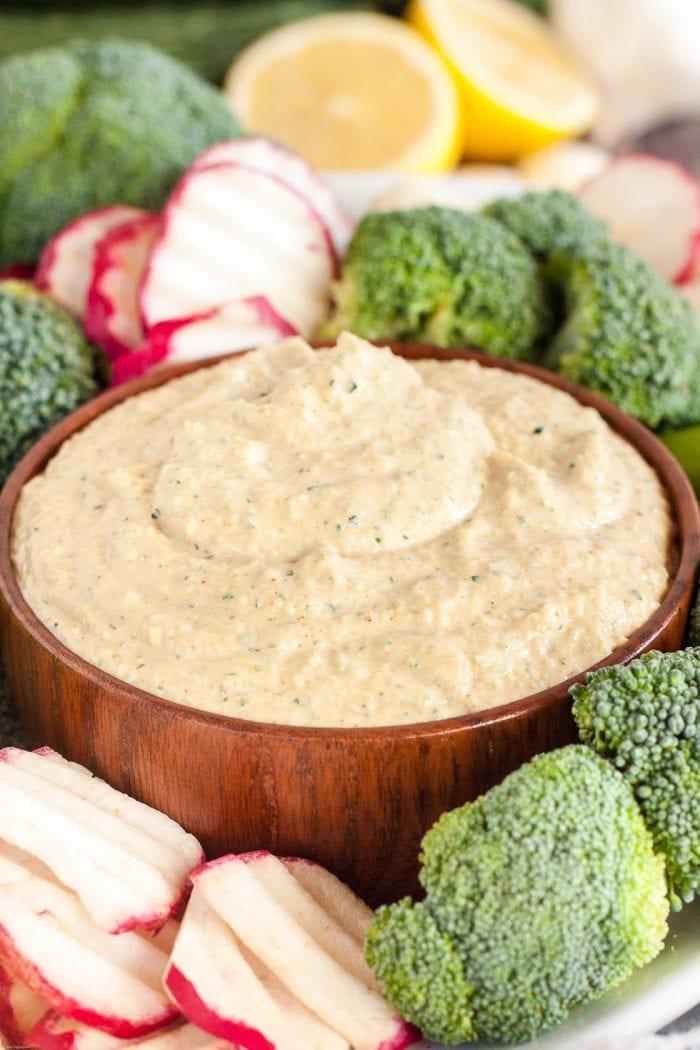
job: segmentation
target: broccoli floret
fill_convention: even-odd
[[[545,259],[555,251],[578,256],[592,254],[610,243],[608,228],[571,194],[558,188],[547,192],[530,192],[518,197],[500,198],[492,202],[483,209],[483,213],[497,220],[519,237],[538,258]]]
[[[691,648],[675,653],[649,652],[625,666],[618,665],[589,673],[584,684],[572,687],[573,711],[582,740],[614,763],[632,787],[656,846],[666,856],[667,874],[674,909],[680,907],[681,901],[691,901],[700,888],[700,648]]]
[[[334,339],[345,328],[369,339],[421,339],[445,346],[476,346],[488,352],[514,358],[529,358],[546,325],[546,307],[536,264],[521,241],[492,219],[447,208],[431,207],[411,210],[368,214],[360,223],[350,244],[341,279],[335,287],[336,310],[321,334]]]
[[[95,350],[85,338],[80,326],[64,309],[26,283],[17,281],[0,281],[0,403],[5,409],[0,415],[0,485],[23,454],[43,432],[95,393],[98,388],[95,372]]]
[[[566,377],[602,394],[652,428],[680,426],[700,419],[700,326],[689,304],[646,263],[624,247],[612,244],[587,257],[554,252],[547,265],[548,276],[563,297],[565,321],[549,347],[544,363]]]
[[[35,261],[44,245],[58,230],[84,212],[113,203],[124,203],[158,211],[182,171],[207,146],[238,133],[237,123],[220,95],[179,63],[144,44],[107,40],[96,42],[85,41],[14,57],[0,64],[0,266]]]
[[[367,957],[385,987],[390,1002],[429,1036],[454,1043],[475,1038],[522,1042],[561,1022],[574,1006],[599,996],[659,953],[667,930],[668,905],[662,858],[654,853],[652,840],[630,788],[621,774],[583,745],[573,745],[535,758],[474,802],[443,815],[423,839],[421,881],[427,893],[425,900],[412,908],[409,900],[380,908],[367,938]]]
[[[367,958],[383,982],[386,996],[402,1017],[419,1023],[421,1028],[433,1038],[446,1043],[457,1043],[476,1038],[472,1022],[472,997],[475,989],[466,979],[463,963],[449,936],[441,930],[427,907],[419,903],[414,905],[409,897],[394,905],[380,908],[367,937]]]

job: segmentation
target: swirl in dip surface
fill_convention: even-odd
[[[22,494],[15,522],[13,556],[21,588],[34,611],[55,635],[85,659],[129,683],[198,708],[261,721],[322,726],[367,726],[439,719],[498,705],[561,681],[606,656],[650,616],[667,590],[671,527],[665,497],[653,469],[592,410],[539,381],[466,361],[411,363],[346,334],[335,349],[315,353],[299,340],[286,341],[190,374],[114,407],[68,441]]]

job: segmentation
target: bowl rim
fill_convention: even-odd
[[[78,675],[110,693],[112,701],[148,703],[165,715],[180,712],[201,725],[246,735],[328,741],[363,738],[366,742],[433,737],[502,723],[549,705],[592,670],[618,663],[625,663],[649,648],[677,614],[700,565],[700,510],[691,483],[672,454],[649,429],[604,397],[537,365],[494,356],[471,348],[441,348],[428,343],[388,341],[372,341],[407,359],[471,360],[483,366],[525,375],[571,395],[579,404],[596,409],[613,431],[629,443],[654,468],[669,501],[676,547],[675,565],[669,574],[671,583],[659,607],[625,642],[600,661],[569,678],[537,692],[491,708],[438,720],[357,727],[292,725],[251,720],[210,712],[153,694],[116,677],[85,660],[54,636],[35,614],[23,596],[11,560],[11,530],[15,510],[23,485],[43,470],[65,441],[100,415],[125,400],[197,370],[211,368],[236,354],[220,354],[195,361],[166,366],[107,390],[76,409],[39,438],[12,471],[0,493],[0,590],[10,611],[36,643]],[[333,342],[313,342],[316,350],[332,346]]]

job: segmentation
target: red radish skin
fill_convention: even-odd
[[[113,788],[106,782],[97,777],[87,768],[64,758],[56,751],[49,747],[43,747],[31,752],[25,751],[18,747],[8,746],[0,750],[0,761],[36,771],[39,767],[44,779],[60,786],[70,785],[79,783],[76,775],[101,785],[103,793],[109,796],[110,802],[127,808],[130,814],[130,818],[139,828],[153,830],[155,825],[158,830],[158,835],[183,848],[183,836],[192,846],[196,846],[197,857],[191,861],[188,870],[200,864],[200,858],[204,855],[200,844],[176,822],[161,812]],[[49,759],[38,767],[35,758]],[[85,790],[81,782],[80,789]]]
[[[673,283],[682,289],[695,280],[697,283],[697,277],[694,278],[698,261],[700,258],[700,221],[693,235],[690,246],[690,255],[686,264],[677,275]]]
[[[147,263],[150,250],[160,228],[160,215],[145,214],[111,229],[96,245],[91,279],[88,290],[85,318],[85,331],[89,338],[107,352],[112,359],[136,349],[143,342],[143,331],[138,306],[138,292]]]
[[[49,1011],[34,1026],[27,1035],[27,1046],[37,1046],[40,1050],[79,1050],[85,1043],[93,1050],[117,1050],[121,1048],[135,1045],[136,1040],[122,1040],[88,1028],[89,1041],[82,1040],[81,1035],[86,1031],[85,1027],[70,1021],[53,1011]]]
[[[114,386],[143,374],[171,358],[177,339],[177,333],[210,320],[220,319],[228,311],[233,313],[242,308],[243,316],[237,321],[232,317],[231,339],[214,346],[207,344],[205,356],[216,353],[236,353],[248,348],[295,335],[295,329],[277,313],[263,296],[253,296],[233,303],[194,315],[160,322],[150,330],[147,342],[141,349],[118,358],[114,363],[112,382]],[[190,360],[203,355],[199,354],[190,356],[184,351],[176,360]]]
[[[146,214],[143,210],[124,205],[113,205],[108,207],[87,213],[65,227],[47,244],[40,258],[35,277],[36,287],[50,295],[76,317],[82,320],[85,316],[88,289],[91,279],[96,243],[113,228],[133,219]]]
[[[376,1050],[406,1050],[417,1042],[421,1037],[420,1032],[403,1021],[403,1030],[398,1032],[394,1038],[383,1042]]]
[[[258,1031],[242,1023],[223,1018],[213,1012],[201,998],[187,977],[175,966],[171,965],[168,969],[164,982],[166,989],[177,1003],[184,1015],[193,1023],[216,1036],[234,1043],[238,1043],[246,1050],[276,1050],[275,1046]]]
[[[47,1001],[54,1011],[86,1025],[121,1039],[131,1039],[146,1035],[172,1022],[178,1015],[179,1011],[171,1004],[165,1004],[162,1011],[140,1022],[132,1022],[117,1016],[98,1013],[80,1004],[77,1000],[66,996],[42,976],[29,960],[16,951],[6,928],[0,923],[0,949],[24,983]]]
[[[123,933],[145,931],[159,934],[167,923],[182,914],[191,893],[191,885],[187,884],[183,889],[181,894],[174,902],[166,914],[156,911],[149,913],[145,912],[116,925],[107,932],[113,935],[118,935]]]
[[[50,1011],[36,1023],[24,1040],[26,1044],[37,1047],[41,1050],[122,1050],[127,1047],[137,1046],[146,1050],[212,1050],[237,1050],[230,1043],[213,1039],[212,1035],[180,1018],[171,1025],[147,1036],[136,1040],[120,1040],[70,1020]]]
[[[227,854],[209,861],[207,861],[193,869],[190,875],[190,880],[194,883],[199,877],[216,868],[227,865],[233,861],[245,864],[253,863],[259,861],[264,860],[272,855],[268,850],[255,850],[240,854]],[[315,865],[314,861],[304,861],[300,858],[276,858],[282,861],[294,863],[299,862]]]
[[[404,1050],[420,1037],[416,1029],[396,1015],[384,999],[379,984],[364,960],[363,942],[372,915],[367,906],[329,872],[319,866],[292,859],[285,862],[264,850],[220,858],[191,872],[192,882],[210,910],[286,989],[296,1001],[349,1044],[367,1050]],[[318,873],[323,892],[307,889],[294,876],[294,868],[300,866]],[[300,978],[301,958],[309,958],[316,984]],[[265,935],[274,928],[273,945]],[[254,870],[241,879],[244,869]],[[186,1004],[178,1002],[186,1014]]]
[[[198,170],[224,162],[239,163],[264,173],[277,176],[303,195],[320,216],[328,229],[336,252],[339,256],[343,256],[354,231],[354,222],[345,212],[331,187],[303,158],[282,145],[264,137],[250,137],[215,144],[198,157],[192,165],[190,170]]]
[[[180,914],[190,894],[189,871],[205,859],[200,843],[167,817],[128,798],[74,763],[69,763],[50,749],[29,753],[17,748],[0,749],[0,835],[29,857],[19,861],[21,866],[53,881],[55,877],[76,892],[98,926],[115,935],[137,930],[161,930],[173,916]],[[73,848],[68,858],[62,854],[60,828]],[[35,870],[36,861],[51,868],[48,876]],[[113,865],[126,864],[129,872],[120,873]],[[45,832],[41,837],[41,820],[49,822]],[[82,863],[72,861],[82,848]],[[52,821],[62,822],[55,829]]]
[[[226,163],[188,172],[180,182],[165,208],[162,228],[151,253],[140,293],[141,316],[147,334],[158,322],[203,312],[238,299],[264,295],[275,309],[304,336],[311,336],[326,315],[331,282],[337,273],[337,260],[328,230],[317,213],[302,195],[278,177],[236,164]]]
[[[694,310],[700,314],[700,266],[691,276],[688,281],[679,287],[679,291],[687,298]]]
[[[9,266],[0,270],[0,281],[9,280],[20,280],[33,281],[37,269],[33,265],[17,263]]]
[[[676,162],[647,154],[630,154],[614,159],[601,173],[590,180],[579,190],[579,198],[586,207],[609,224],[613,238],[626,245],[653,265],[667,281],[681,286],[690,279],[700,256],[700,185],[689,172]]]

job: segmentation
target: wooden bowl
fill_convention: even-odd
[[[567,691],[576,678],[499,708],[436,722],[366,729],[310,728],[258,723],[201,712],[137,689],[90,665],[52,636],[23,599],[10,561],[9,544],[13,514],[22,486],[42,470],[64,440],[119,401],[215,361],[169,367],[105,393],[68,416],[34,446],[11,475],[0,497],[0,617],[2,658],[22,722],[35,745],[48,744],[130,794],[170,814],[201,839],[210,856],[264,847],[279,854],[312,857],[333,870],[373,904],[416,890],[417,850],[423,833],[443,811],[470,800],[537,753],[576,739]],[[604,399],[537,368],[469,352],[458,353],[419,345],[394,345],[393,350],[405,357],[470,358],[484,365],[533,376],[593,407],[656,469],[666,489],[676,523],[677,562],[668,594],[652,618],[602,664],[625,661],[653,647],[668,651],[681,647],[700,553],[700,514],[691,486],[673,457],[649,431]]]

